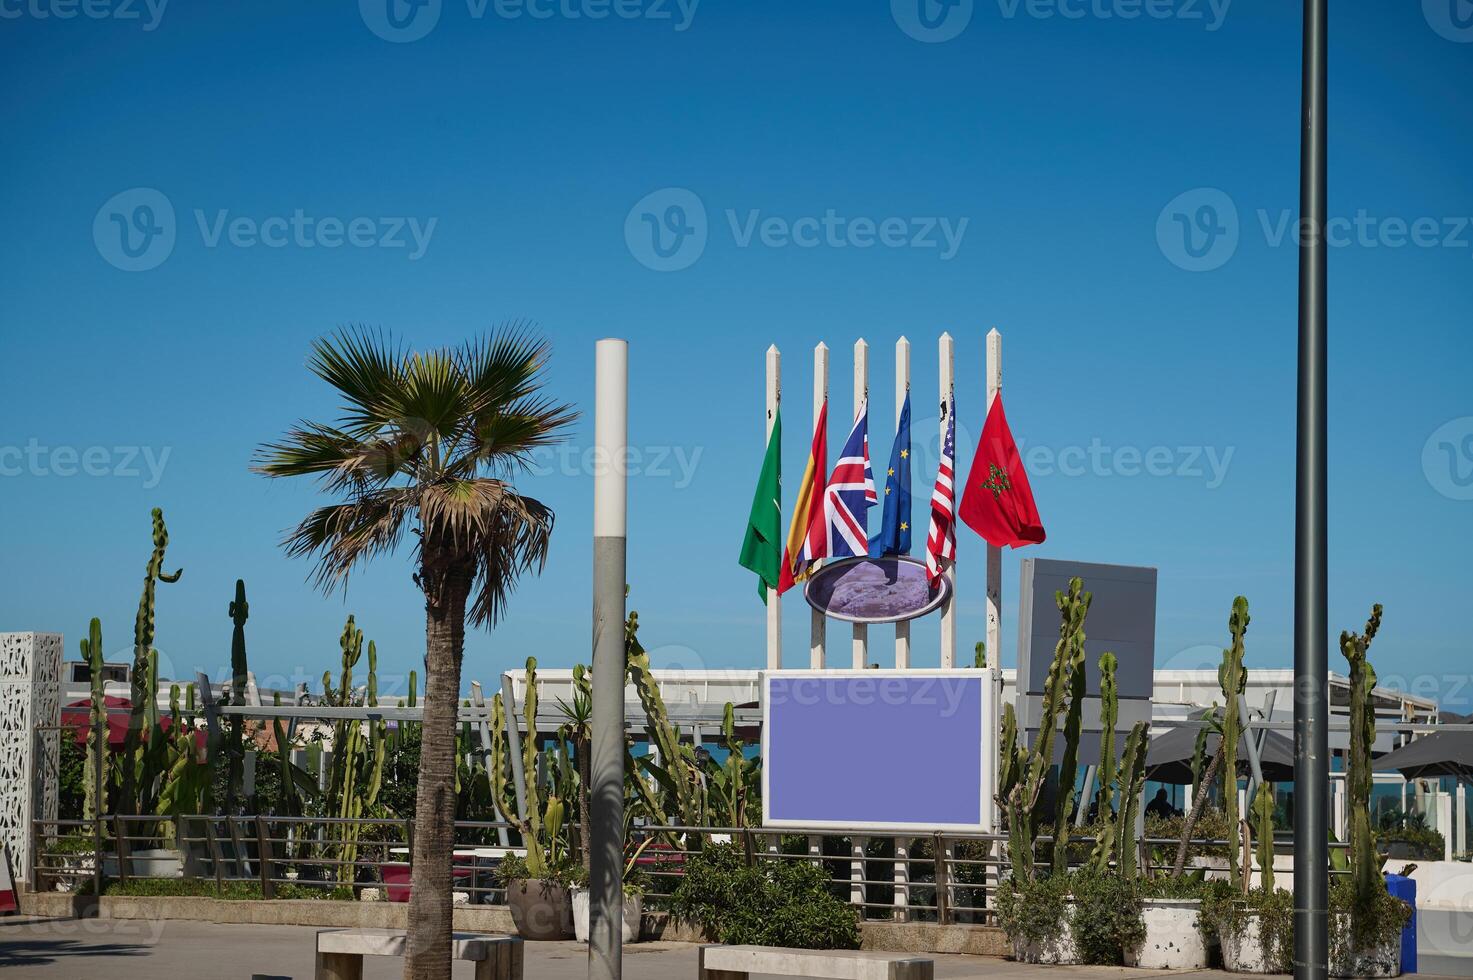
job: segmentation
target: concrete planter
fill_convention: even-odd
[[[590,929],[590,894],[588,888],[574,887],[571,892],[572,911],[575,937],[580,942],[588,942]],[[633,943],[639,941],[641,930],[642,908],[642,895],[625,893],[623,900],[623,912],[622,933],[623,943]]]
[[[574,938],[571,903],[568,888],[558,883],[539,880],[520,879],[509,882],[506,889],[507,901],[518,933],[523,939],[531,941],[556,941]]]
[[[1073,934],[1071,922],[1074,902],[1065,902],[1065,912],[1056,934],[1037,941],[1020,936],[1010,938],[1015,960],[1026,963],[1057,965],[1076,965],[1082,962]]]
[[[1329,975],[1338,978],[1390,978],[1401,976],[1401,937],[1399,932],[1381,946],[1365,949],[1352,947],[1340,951],[1340,955],[1336,956],[1332,945],[1332,953],[1329,965]],[[1348,935],[1350,931],[1349,915],[1342,913],[1335,916],[1337,929]]]
[[[154,878],[183,878],[184,856],[179,850],[161,849],[142,849],[129,852],[127,869],[130,876]],[[104,876],[115,879],[120,877],[118,856],[113,853],[106,853],[104,857]]]
[[[1226,922],[1218,923],[1218,931],[1222,949],[1224,968],[1232,972],[1265,974],[1282,972],[1276,960],[1264,954],[1262,939],[1263,933],[1262,917],[1258,913],[1250,912],[1241,917],[1237,930],[1232,930]]]
[[[1200,899],[1145,899],[1142,904],[1142,917],[1146,935],[1138,948],[1125,950],[1124,961],[1126,966],[1148,969],[1202,969],[1208,965],[1208,943],[1199,923]]]

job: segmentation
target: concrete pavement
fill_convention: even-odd
[[[176,920],[47,919],[11,916],[0,918],[0,974],[7,980],[77,980],[94,977],[109,980],[159,980],[165,978],[249,980],[254,976],[312,979],[316,928],[306,927],[219,924]],[[988,957],[936,955],[938,979],[1042,980],[1046,970],[1054,980],[1121,980],[1159,976],[1157,972],[1098,967],[1036,967]],[[625,947],[624,974],[631,980],[696,980],[696,946],[676,943],[640,943]],[[528,943],[525,974],[528,980],[586,980],[586,946],[568,943]],[[365,980],[395,980],[401,976],[401,960],[384,958],[366,959]],[[455,977],[471,980],[472,964],[456,964]],[[1201,970],[1201,977],[1224,978],[1229,975]]]

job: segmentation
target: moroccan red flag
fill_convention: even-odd
[[[1008,425],[1000,392],[995,398],[986,419],[977,451],[972,463],[958,513],[960,518],[991,545],[1017,547],[1044,542],[1046,536],[1018,450]]]

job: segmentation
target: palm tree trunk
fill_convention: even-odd
[[[1225,759],[1225,740],[1219,738],[1219,745],[1200,784],[1199,790],[1194,798],[1192,808],[1185,818],[1171,877],[1179,877],[1183,874],[1192,831],[1203,810],[1210,795],[1210,790]]]
[[[576,742],[575,749],[577,760],[579,781],[578,800],[579,840],[583,869],[591,874],[591,819],[590,796],[591,775],[590,756],[591,745],[589,737],[581,737]]]
[[[412,873],[404,980],[451,980],[451,940],[453,928],[452,861],[456,805],[455,786],[455,753],[466,604],[472,583],[472,565],[454,553],[453,546],[423,542],[420,583],[426,594],[426,682],[412,855]]]

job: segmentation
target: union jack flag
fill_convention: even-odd
[[[853,427],[843,447],[825,491],[822,513],[825,526],[828,557],[862,556],[868,554],[867,511],[878,499],[871,466],[867,438],[867,398],[861,404]]]
[[[950,563],[955,560],[955,500],[954,477],[955,449],[954,399],[946,406],[947,424],[936,481],[931,501],[931,513],[927,536],[926,559],[928,582],[934,586],[944,572],[943,562]]]

